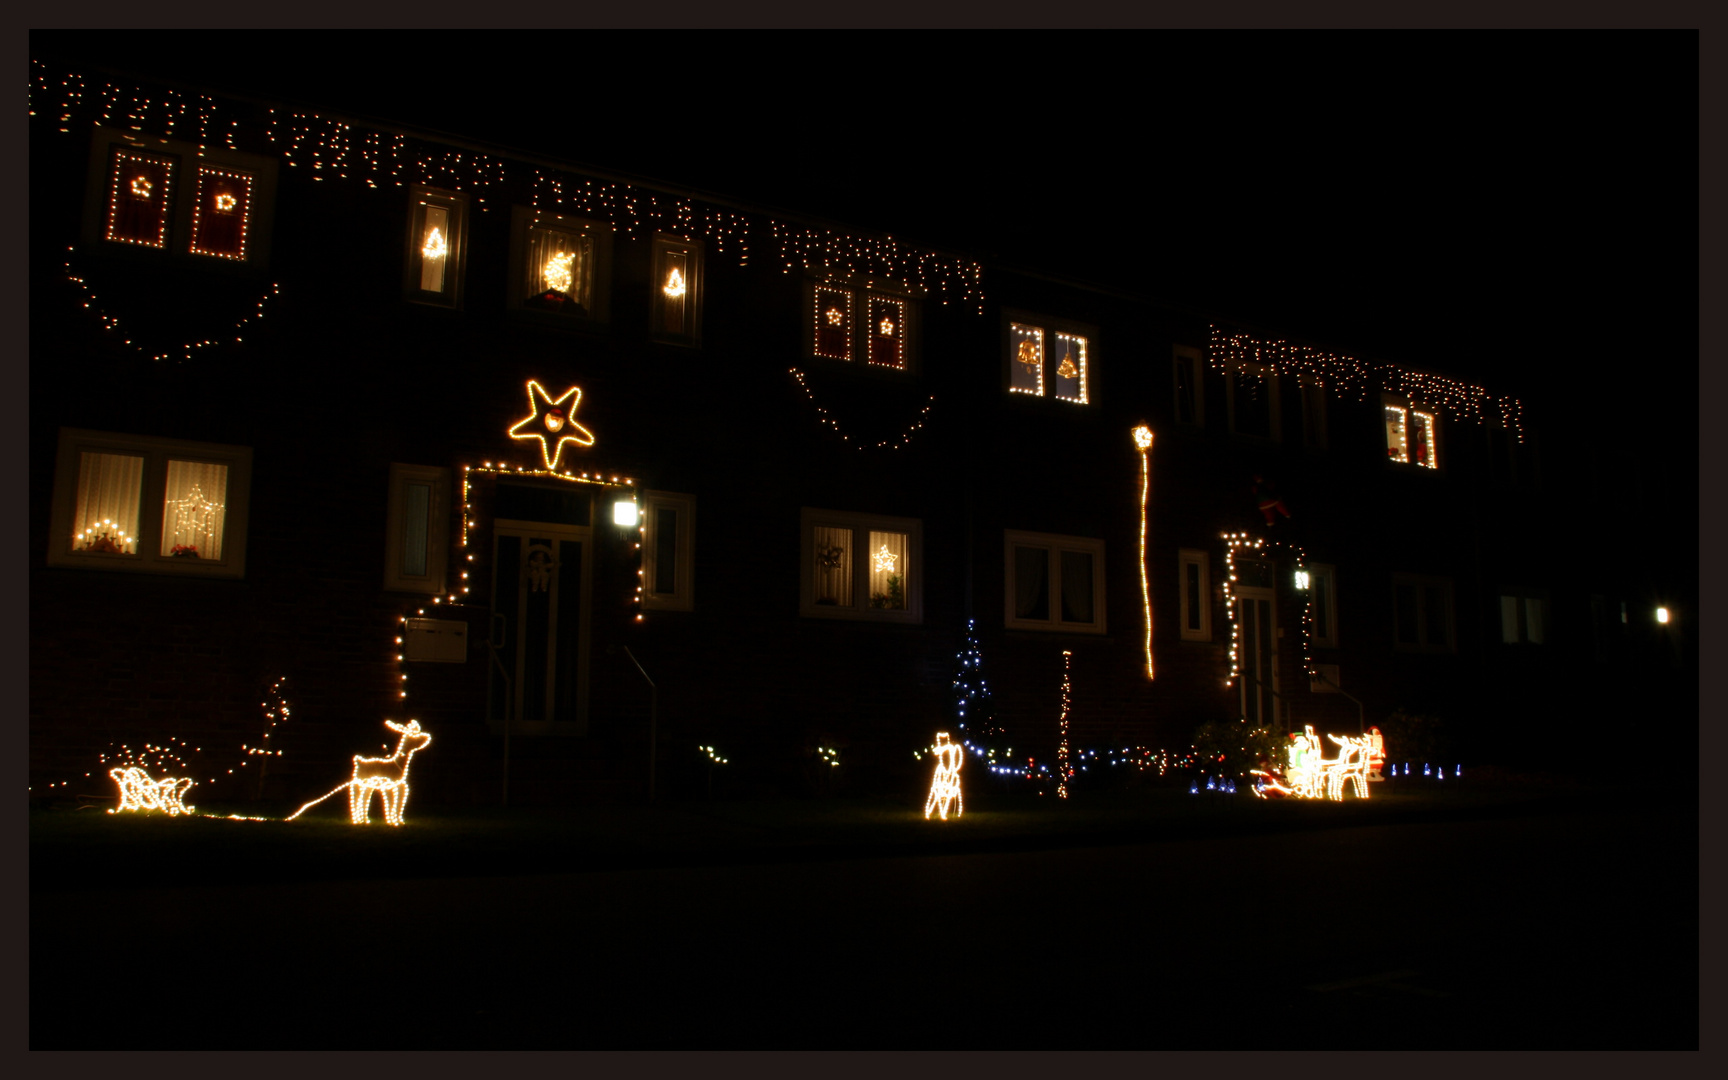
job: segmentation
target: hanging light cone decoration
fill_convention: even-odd
[[[353,759],[353,773],[350,781],[305,804],[285,820],[292,821],[312,807],[344,790],[348,790],[351,822],[360,825],[369,824],[369,805],[374,792],[380,796],[387,822],[394,827],[403,824],[403,813],[409,792],[407,779],[412,756],[430,744],[431,736],[422,730],[415,719],[403,725],[386,720],[384,726],[399,733],[398,744],[393,754],[386,758],[367,758],[356,755]]]
[[[927,820],[934,810],[941,820],[946,820],[951,806],[955,817],[962,816],[963,804],[959,774],[964,758],[964,750],[959,744],[950,742],[948,732],[938,732],[933,750],[936,760],[936,767],[923,814]]]

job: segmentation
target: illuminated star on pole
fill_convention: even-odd
[[[556,471],[565,445],[571,443],[586,447],[594,445],[594,435],[574,419],[574,413],[581,398],[581,389],[573,386],[555,401],[537,381],[529,380],[527,387],[531,413],[508,430],[513,439],[539,439],[547,469]]]

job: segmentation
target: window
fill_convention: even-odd
[[[1006,590],[1006,624],[1008,628],[1101,634],[1105,632],[1104,588],[1104,541],[1090,538],[1012,531],[1005,533]]]
[[[267,259],[277,163],[268,158],[97,127],[93,137],[83,236],[88,245],[108,251],[150,249],[189,258],[204,265],[232,264],[261,267]]]
[[[1309,564],[1304,568],[1308,575],[1308,594],[1311,621],[1310,632],[1310,645],[1322,648],[1334,648],[1338,647],[1335,572],[1334,566],[1323,564]]]
[[[1209,557],[1206,551],[1194,549],[1182,549],[1179,553],[1179,620],[1181,640],[1211,641],[1211,594],[1209,572]]]
[[[1447,652],[1453,650],[1452,587],[1449,579],[1394,574],[1394,644],[1398,650],[1408,651]]]
[[[404,294],[409,301],[455,308],[461,306],[466,248],[467,196],[414,184],[410,189],[410,213],[405,267]]]
[[[694,345],[699,344],[703,269],[703,247],[698,243],[664,235],[655,237],[652,247],[651,308],[651,338],[671,344]]]
[[[807,616],[921,623],[921,523],[915,519],[893,518],[807,508],[801,511],[802,580],[799,613]]]
[[[557,321],[606,322],[609,305],[612,226],[602,222],[535,211],[523,206],[513,210],[512,263],[509,306]]]
[[[1302,414],[1304,447],[1311,450],[1324,450],[1327,445],[1327,400],[1324,386],[1316,376],[1304,373],[1298,376]]]
[[[227,577],[243,577],[251,455],[249,448],[68,429],[61,429],[47,561],[50,566]]]
[[[1244,362],[1234,365],[1226,379],[1227,403],[1231,431],[1236,434],[1265,439],[1278,440],[1281,436],[1278,376],[1267,366]]]
[[[440,467],[391,464],[390,469],[384,586],[387,590],[439,594],[447,591],[446,564],[448,545],[449,469]]]
[[[1017,312],[1005,312],[1007,385],[1008,391],[1038,397],[1048,396],[1076,404],[1087,404],[1091,401],[1092,344],[1095,334],[1090,328]]]
[[[809,283],[807,300],[810,355],[816,358],[850,361],[861,358],[871,365],[897,370],[909,370],[912,365],[912,343],[915,339],[912,322],[916,317],[916,303],[912,298],[835,279]]]
[[[1178,425],[1199,427],[1205,423],[1203,361],[1201,352],[1193,347],[1177,345],[1173,349],[1175,419]]]
[[[692,557],[695,496],[646,490],[644,494],[644,519],[642,527],[643,577],[643,608],[651,610],[693,610]]]
[[[1388,457],[1392,462],[1433,469],[1438,469],[1437,433],[1434,414],[1430,411],[1414,407],[1402,401],[1388,397],[1383,400],[1383,407]]]
[[[1545,642],[1546,626],[1545,612],[1547,599],[1535,590],[1508,588],[1501,593],[1500,604],[1502,642],[1506,644],[1541,644]],[[1593,609],[1593,617],[1598,613]]]

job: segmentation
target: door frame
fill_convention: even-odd
[[[494,562],[490,607],[492,615],[498,615],[497,578],[498,541],[504,536],[514,536],[523,540],[521,559],[526,560],[531,538],[578,542],[583,546],[578,581],[580,592],[577,615],[575,718],[522,722],[523,677],[527,655],[520,645],[527,609],[528,576],[525,565],[517,574],[517,592],[514,624],[505,630],[517,644],[513,671],[508,673],[511,680],[509,710],[503,720],[516,735],[586,735],[589,721],[590,644],[593,568],[593,527],[561,523],[495,518],[492,529],[492,555]],[[561,566],[550,587],[547,645],[546,715],[552,715],[557,692],[558,595],[566,568]],[[490,712],[493,695],[489,689],[487,701]],[[489,667],[489,679],[497,677]]]
[[[1281,636],[1278,621],[1276,590],[1269,586],[1238,586],[1232,589],[1233,601],[1240,606],[1235,614],[1237,624],[1242,634],[1239,657],[1240,683],[1238,698],[1242,715],[1252,723],[1262,723],[1276,729],[1283,721],[1279,682],[1279,643]],[[1248,673],[1258,674],[1257,666],[1249,652],[1251,643],[1247,636],[1248,622],[1247,605],[1264,600],[1268,605],[1266,622],[1256,640],[1259,648],[1271,649],[1266,698],[1272,711],[1268,717],[1249,717],[1247,708],[1250,689],[1259,690]]]

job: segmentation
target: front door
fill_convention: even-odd
[[[499,663],[492,668],[488,720],[498,732],[509,722],[513,732],[524,734],[583,734],[587,726],[589,583],[591,579],[591,529],[583,526],[498,518],[494,527],[493,620],[492,636]]]
[[[1239,636],[1239,678],[1241,714],[1255,727],[1274,727],[1279,723],[1278,700],[1272,692],[1277,689],[1277,631],[1274,616],[1274,593],[1270,587],[1249,587],[1236,588],[1236,617]]]

